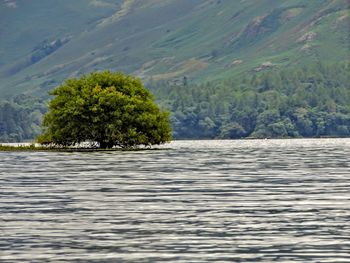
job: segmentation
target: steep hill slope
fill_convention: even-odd
[[[245,72],[322,62],[337,62],[349,59],[350,28],[349,7],[349,0],[289,0],[285,1],[265,0],[258,1],[252,0],[233,1],[229,0],[102,0],[44,0],[1,0],[0,5],[0,96],[4,98],[23,93],[46,94],[48,90],[61,83],[63,79],[80,75],[90,71],[103,69],[120,70],[139,76],[144,82],[165,80],[174,83],[186,76],[189,82],[201,82],[218,78],[223,78]]]

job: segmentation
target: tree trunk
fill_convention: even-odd
[[[108,142],[103,141],[99,142],[99,148],[104,149],[108,149],[113,147],[113,144],[109,142]]]

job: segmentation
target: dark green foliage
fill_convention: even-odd
[[[51,144],[61,146],[71,146],[86,142],[94,143],[101,148],[110,148],[117,146],[124,148],[129,148],[140,145],[151,145],[164,143],[170,141],[171,137],[171,131],[167,112],[162,112],[154,102],[152,94],[146,89],[145,89],[140,81],[130,76],[126,76],[120,73],[112,73],[107,71],[105,72],[95,73],[76,79],[67,80],[64,84],[51,92],[54,98],[49,104],[49,111],[45,116],[43,124],[45,128],[43,134],[39,137],[38,142],[45,144]]]
[[[16,142],[28,140],[32,139],[37,136],[40,132],[40,127],[43,114],[47,111],[43,101],[36,98],[29,97],[22,95],[24,96],[18,96],[13,99],[9,101],[4,101],[0,102],[0,142]]]
[[[167,85],[163,82],[153,88],[161,104],[172,112],[171,119],[174,138],[221,138],[225,139],[250,137],[261,138],[284,137],[321,137],[334,136],[341,137],[350,136],[350,89],[349,64],[311,66],[303,68],[289,68],[279,71],[247,75],[229,80],[208,83],[200,85],[172,86]],[[45,103],[24,96],[14,98],[11,102],[1,102],[0,107],[0,141],[11,142],[31,139],[38,134],[41,117],[46,109]],[[83,103],[93,103],[89,99]],[[90,113],[95,118],[96,113]]]
[[[279,71],[274,71],[244,76],[226,81],[181,87],[161,86],[154,88],[160,101],[173,112],[172,120],[175,138],[238,138],[249,137],[260,138],[311,137],[334,136],[341,137],[350,135],[350,79],[348,62],[335,65],[318,65],[295,69],[289,68]]]

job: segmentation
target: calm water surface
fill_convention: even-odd
[[[166,146],[167,150],[129,152],[63,153],[45,152],[0,152],[0,262],[345,262],[350,262],[350,139],[308,140],[194,141],[178,141]]]

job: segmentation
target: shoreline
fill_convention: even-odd
[[[224,147],[232,147],[232,144],[239,148],[247,144],[260,144],[260,146],[267,147],[275,145],[279,141],[284,141],[286,145],[302,146],[304,140],[315,141],[344,140],[348,145],[350,138],[348,137],[328,137],[316,138],[312,138],[265,138],[261,139],[253,138],[231,139],[203,139],[191,140],[187,139],[183,140],[173,140],[169,143],[162,145],[155,145],[150,147],[142,146],[131,148],[116,148],[118,147],[107,149],[90,147],[83,144],[79,146],[73,147],[46,146],[35,143],[26,142],[18,143],[0,143],[0,152],[71,152],[132,152],[141,151],[164,150],[170,150],[169,144],[181,145],[187,142],[192,142],[200,148],[212,148],[208,143],[215,142]]]
[[[158,148],[114,148],[108,149],[98,148],[76,147],[61,147],[43,146],[32,144],[17,144],[19,145],[2,144],[0,142],[0,152],[121,152],[140,151],[163,150],[167,150],[163,148],[162,149]]]

